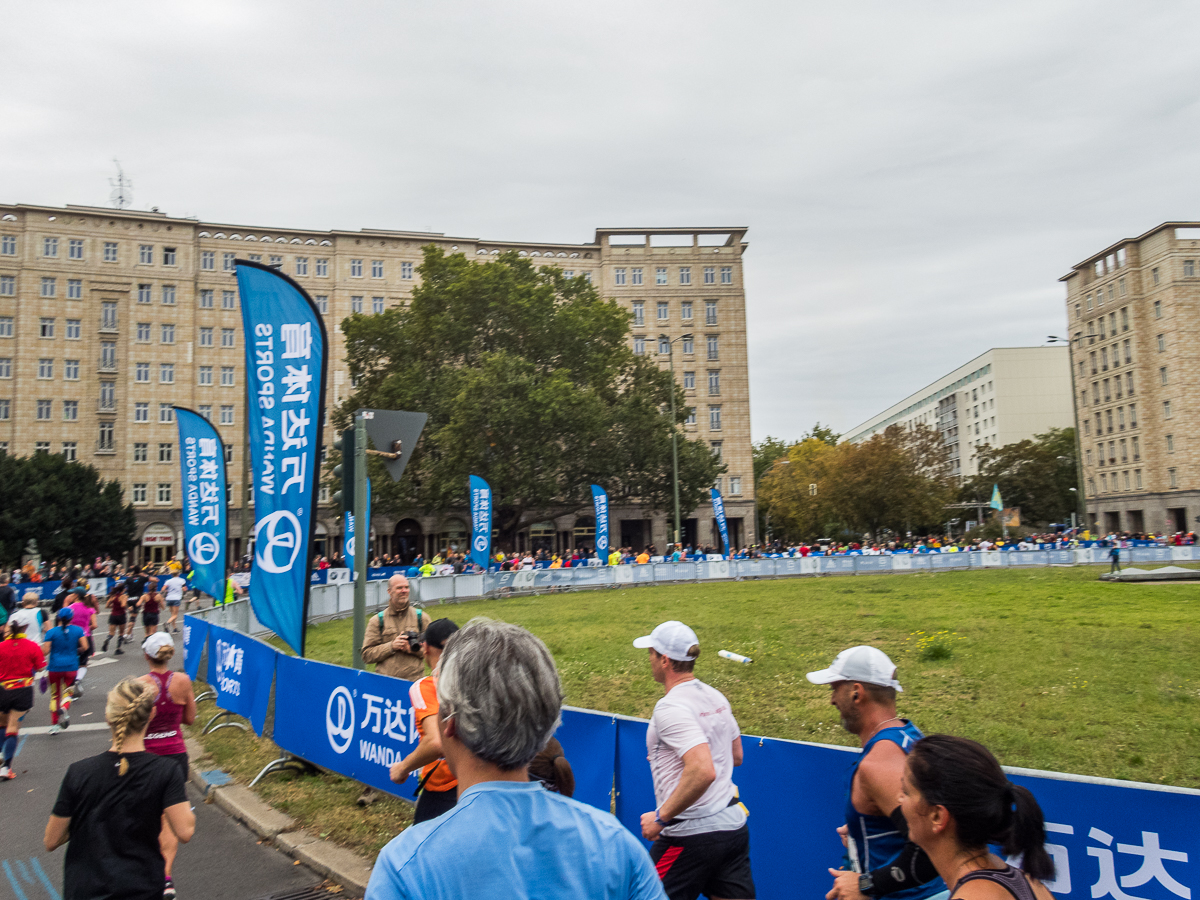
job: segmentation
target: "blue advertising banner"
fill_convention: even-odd
[[[250,597],[255,616],[297,652],[303,656],[314,521],[312,514],[319,489],[321,447],[327,361],[327,338],[323,321],[313,301],[302,288],[282,273],[260,264],[237,260],[236,267],[245,337],[247,385],[251,411],[248,422],[254,487],[255,538]]]
[[[734,552],[730,545],[728,531],[727,520],[722,496],[719,490],[711,488],[711,497],[715,517],[716,517],[724,548],[724,554],[727,556]]]
[[[554,735],[563,747],[564,755],[570,763],[575,780],[574,799],[607,812],[611,810],[613,778],[615,764],[617,729],[616,721],[613,717],[587,710],[565,707],[562,711],[562,723]]]
[[[215,705],[249,720],[256,733],[261,736],[265,723],[277,658],[287,658],[270,646],[244,634],[209,624],[210,640],[207,681],[217,695]]]
[[[592,484],[591,489],[593,498],[595,517],[595,553],[602,563],[606,563],[609,550],[609,504],[606,492],[602,487]]]
[[[193,569],[192,584],[214,599],[222,599],[225,593],[227,534],[226,478],[224,445],[219,434],[210,421],[192,410],[175,406],[179,436],[185,551]]]
[[[277,665],[279,684],[286,687],[277,691],[273,740],[283,749],[310,762],[368,784],[380,790],[410,799],[420,780],[414,773],[405,784],[392,784],[389,775],[390,765],[408,755],[420,739],[409,695],[410,681],[279,654]]]
[[[349,512],[344,513],[345,523],[344,555],[349,569],[353,572],[355,568],[355,555],[357,530],[354,513]],[[366,481],[366,499],[367,523],[363,533],[368,534],[368,548],[369,546],[371,502],[371,483],[369,477]]]
[[[188,677],[194,681],[198,676],[203,651],[206,645],[210,626],[206,620],[193,616],[184,614],[183,631],[184,669]]]
[[[472,524],[472,534],[471,547],[469,556],[472,561],[485,569],[489,566],[492,528],[492,495],[488,483],[478,476],[472,475],[469,478],[469,487]]]

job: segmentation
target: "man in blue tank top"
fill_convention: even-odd
[[[896,694],[903,690],[896,678],[896,667],[885,653],[871,646],[856,646],[840,653],[829,668],[806,674],[810,683],[831,685],[831,703],[840,713],[842,727],[859,738],[864,749],[849,771],[846,799],[846,825],[837,829],[846,844],[850,869],[829,869],[835,880],[826,900],[863,900],[864,896],[894,900],[924,900],[949,893],[926,854],[908,840],[907,824],[899,807],[900,784],[908,751],[923,735],[911,722],[896,715]]]

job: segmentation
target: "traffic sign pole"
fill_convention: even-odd
[[[366,452],[367,446],[366,417],[361,410],[355,418],[354,431],[354,514],[355,530],[354,585],[353,666],[357,669],[365,669],[362,654],[362,646],[365,638],[367,566],[367,556],[369,551],[370,529],[367,507],[367,479]]]

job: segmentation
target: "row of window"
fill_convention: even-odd
[[[1114,369],[1122,364],[1122,349],[1123,353],[1124,364],[1128,365],[1132,364],[1132,343],[1131,339],[1126,339],[1119,344],[1115,343],[1108,347],[1103,347],[1096,351],[1089,351],[1089,357],[1091,372],[1093,376],[1110,368],[1110,351],[1111,353],[1111,365]],[[1081,359],[1079,363],[1079,373],[1082,378],[1085,374],[1085,362]],[[1159,335],[1159,347],[1165,349],[1165,336]]]
[[[718,300],[705,300],[705,325],[718,325]],[[632,304],[634,326],[642,326],[646,325],[645,310],[645,303],[639,301]],[[662,324],[670,320],[670,306],[669,301],[660,301],[656,303],[657,321]],[[692,301],[680,301],[680,318],[685,322],[691,322],[694,318],[694,305]]]
[[[707,359],[711,361],[719,361],[719,335],[707,335],[705,339]],[[687,335],[680,341],[683,355],[693,355],[695,351],[695,341],[691,335]],[[635,355],[645,355],[647,338],[643,336],[633,336],[633,347]],[[667,356],[671,351],[671,342],[666,339],[660,338],[658,342],[658,354]]]
[[[640,267],[625,268],[619,267],[614,269],[614,284],[618,286],[632,285],[636,286],[644,284],[644,269]],[[678,267],[678,284],[686,286],[692,284],[692,266]],[[708,266],[703,268],[703,284],[710,285],[717,283],[717,267]],[[669,284],[668,267],[656,267],[655,272],[655,284],[661,286]],[[729,285],[733,283],[733,270],[731,266],[720,266],[720,284]]]
[[[729,495],[740,495],[742,491],[741,476],[729,476]],[[718,476],[714,485],[718,491],[723,491],[723,477]]]
[[[1142,469],[1134,469],[1132,473],[1128,470],[1118,473],[1101,473],[1099,477],[1100,493],[1105,493],[1138,490],[1143,489]],[[1174,489],[1178,488],[1176,468],[1167,469],[1169,489]],[[1088,494],[1093,496],[1097,494],[1095,478],[1088,478]]]
[[[1103,396],[1103,402],[1111,402],[1114,398],[1119,401],[1127,394],[1131,397],[1135,394],[1133,372],[1126,372],[1124,379],[1119,375],[1093,382],[1091,386],[1092,405],[1099,405]],[[1088,390],[1086,386],[1081,392],[1081,405],[1088,405]],[[1166,382],[1165,367],[1160,370],[1164,385]]]
[[[48,399],[38,399],[36,403],[36,412],[35,417],[37,421],[52,421],[54,400]],[[62,421],[74,422],[79,420],[79,400],[62,400]],[[134,403],[134,422],[147,424],[150,420],[150,404],[146,402]],[[235,405],[229,404],[219,406],[219,425],[235,425]],[[163,424],[174,423],[174,411],[171,404],[160,403],[158,421]],[[11,419],[12,403],[11,399],[0,399],[0,421],[7,421]],[[211,421],[212,405],[200,405],[199,412]],[[100,406],[101,411],[111,411],[116,405],[107,405],[102,395]]]
[[[39,317],[39,338],[54,339],[56,332],[56,317]],[[67,318],[65,336],[69,340],[79,340],[82,336],[82,320]],[[172,323],[162,323],[159,332],[161,344],[175,344],[176,325]],[[213,327],[202,327],[198,329],[199,347],[214,347],[215,330]],[[236,348],[236,328],[221,328],[220,333],[220,347],[225,348]],[[0,338],[13,338],[15,334],[14,317],[4,315],[0,320]],[[147,343],[151,342],[152,327],[151,323],[139,322],[136,326],[136,342]],[[108,318],[107,312],[102,321],[102,329],[108,331],[115,329],[115,310],[112,319]],[[116,344],[108,344],[115,348]]]
[[[1132,452],[1132,459],[1135,463],[1140,460],[1140,440],[1137,436],[1128,440],[1124,438],[1106,442],[1098,442],[1096,446],[1096,461],[1099,466],[1113,466],[1118,464],[1118,453],[1120,463],[1127,463],[1130,459],[1130,452]],[[1086,463],[1091,466],[1093,462],[1092,449],[1086,449],[1085,454]],[[1169,439],[1168,443],[1173,453],[1173,439]]]
[[[1115,409],[1109,409],[1103,412],[1096,412],[1094,416],[1095,432],[1097,436],[1106,433],[1110,434],[1116,431],[1124,431],[1126,427],[1126,407],[1122,406]],[[1131,402],[1128,406],[1129,416],[1129,428],[1138,428],[1137,411],[1137,404]],[[1085,418],[1083,422],[1084,436],[1092,434],[1092,420]],[[1114,414],[1115,416],[1115,429],[1114,426]],[[1104,426],[1106,422],[1107,431]]]

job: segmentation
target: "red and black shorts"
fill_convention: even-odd
[[[650,853],[669,900],[695,900],[701,893],[708,897],[735,898],[739,900],[753,900],[756,896],[751,868],[748,824],[735,830],[710,832],[680,837],[659,837],[652,846]]]

